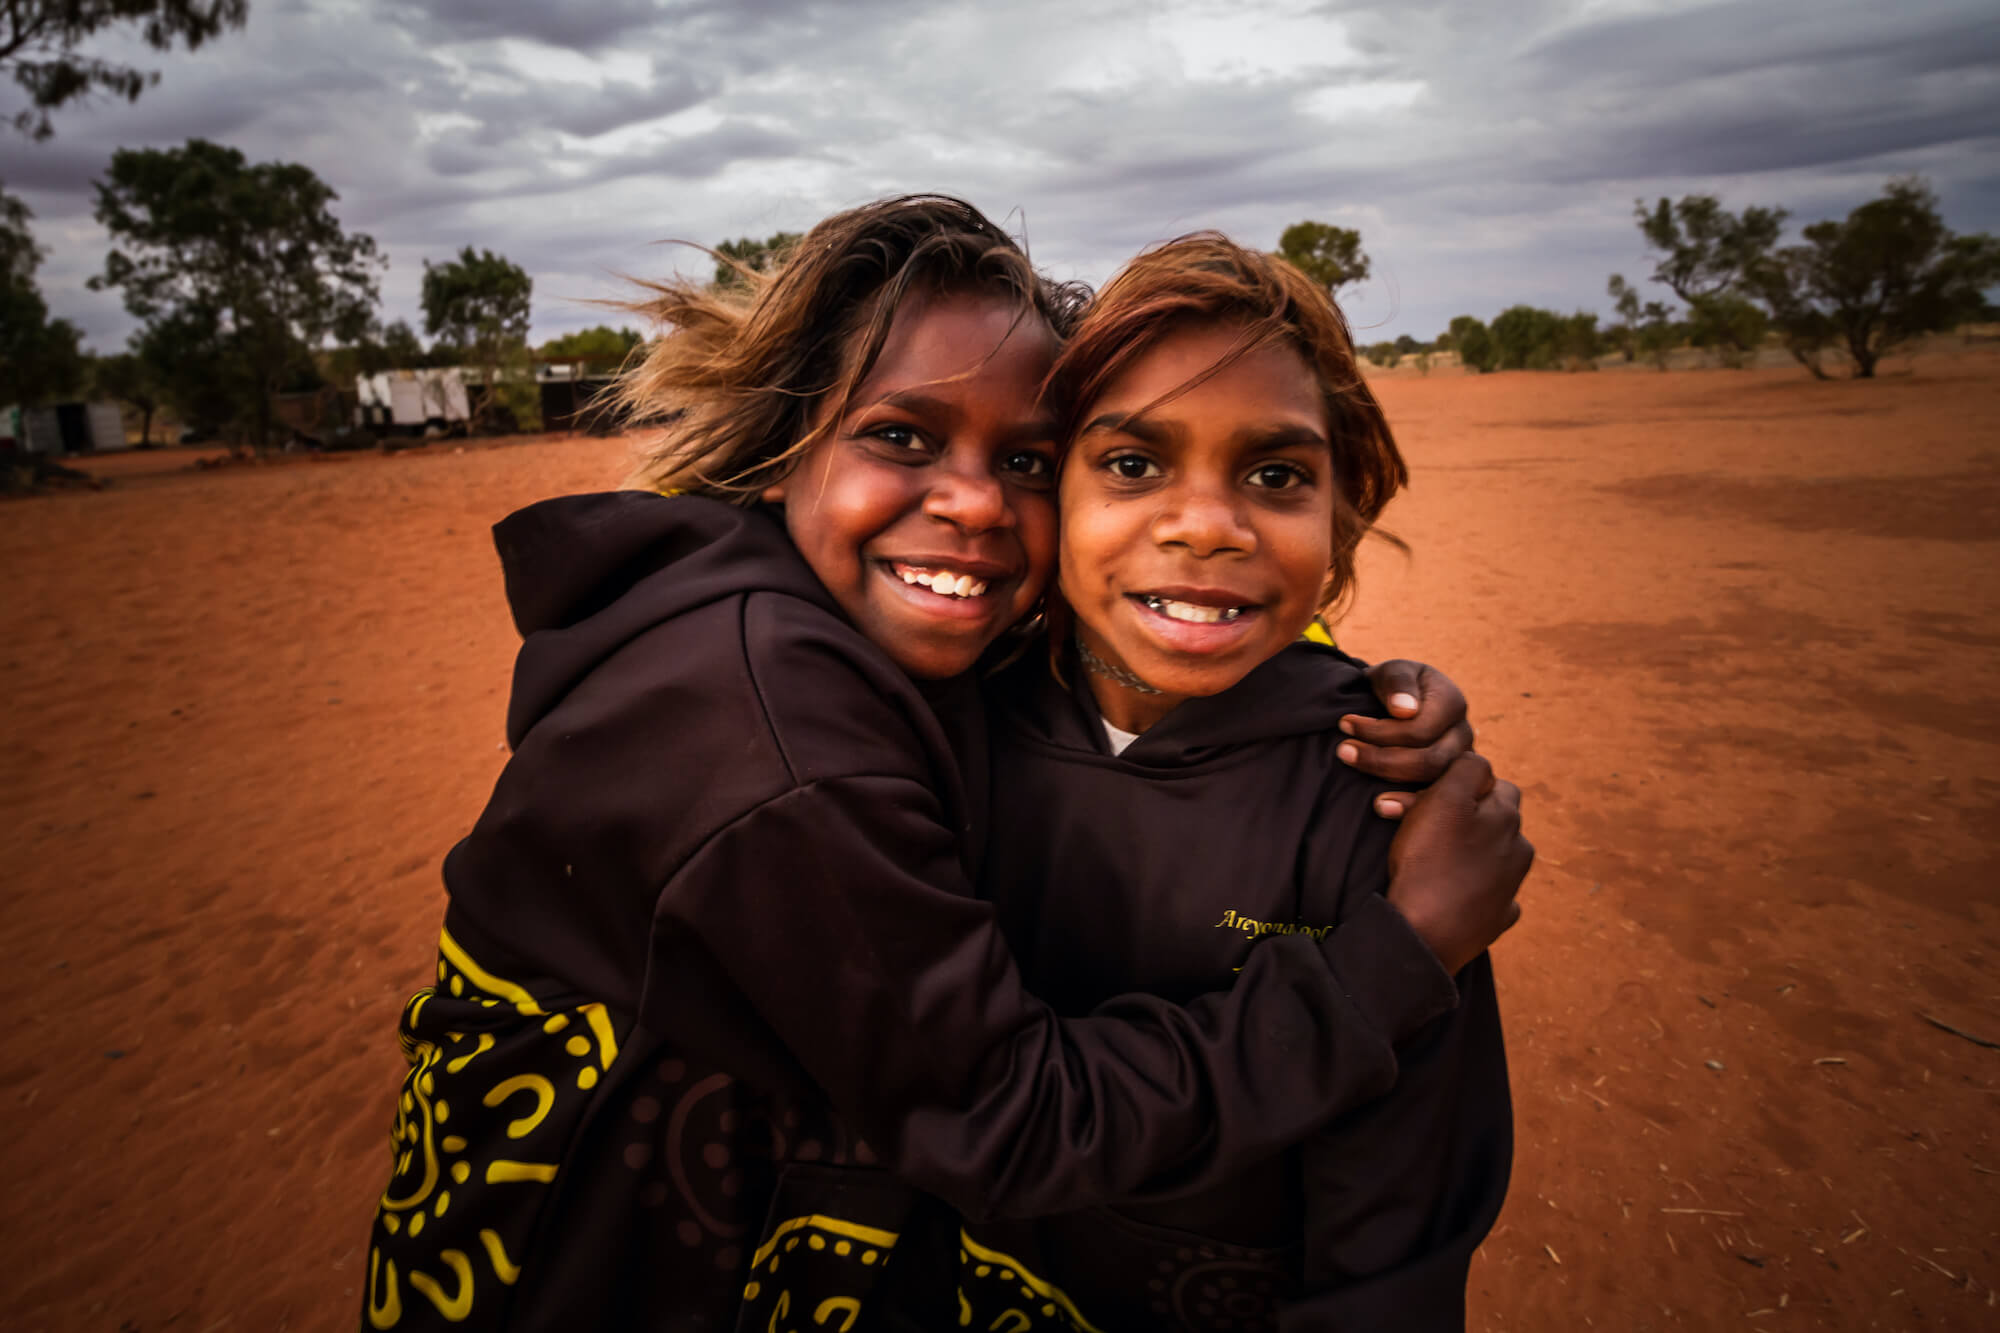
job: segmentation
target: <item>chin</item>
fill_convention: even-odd
[[[927,654],[922,656],[892,655],[897,664],[907,675],[920,680],[938,680],[951,678],[970,670],[980,656],[976,652],[969,655],[958,653]]]
[[[1136,664],[1128,657],[1125,662],[1141,679],[1168,693],[1184,697],[1206,697],[1222,693],[1238,684],[1263,661],[1264,657],[1248,656],[1241,661],[1208,662],[1195,666],[1183,661],[1155,658],[1147,665]]]

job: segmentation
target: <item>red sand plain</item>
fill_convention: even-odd
[[[1497,950],[1520,1130],[1513,1194],[1472,1275],[1474,1329],[1963,1329],[2000,1326],[2000,1053],[1932,1024],[2000,1040],[2000,544],[2000,355],[1975,347],[1893,363],[1879,381],[1815,384],[1796,371],[1385,376],[1378,383],[1413,463],[1415,485],[1388,515],[1415,558],[1372,550],[1345,640],[1368,656],[1410,655],[1444,665],[1472,696],[1482,749],[1523,786],[1539,856],[1522,925]],[[512,636],[486,527],[524,502],[617,483],[627,442],[555,439],[197,472],[177,450],[92,462],[114,485],[0,506],[0,693],[5,875],[0,1083],[7,1189],[0,1323],[21,1330],[263,1330],[354,1326],[372,1197],[386,1179],[400,1001],[427,980],[441,907],[438,867],[498,773]]]

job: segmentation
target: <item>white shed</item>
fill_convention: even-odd
[[[469,406],[461,367],[389,371],[356,379],[357,398],[365,416],[370,409],[387,416],[386,425],[420,428],[432,421],[457,422],[469,419]]]

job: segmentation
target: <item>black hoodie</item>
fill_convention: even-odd
[[[1111,994],[1142,990],[1181,1001],[1222,984],[1281,936],[1335,937],[1358,929],[1387,949],[1397,945],[1383,898],[1393,826],[1372,814],[1372,799],[1386,787],[1337,761],[1343,715],[1381,715],[1363,674],[1333,650],[1302,642],[1286,649],[1222,695],[1185,702],[1114,757],[1090,689],[1063,687],[1043,662],[1023,662],[991,687],[993,827],[980,888],[997,906],[1028,986],[1062,1013],[1086,1013]],[[1462,1329],[1468,1261],[1503,1203],[1511,1158],[1511,1108],[1491,967],[1483,956],[1459,974],[1460,1004],[1399,1047],[1400,1076],[1392,1092],[1335,1120],[1301,1147],[1188,1197],[1020,1223],[970,1223],[942,1244],[925,1236],[939,1221],[928,1213],[908,1247],[957,1251],[957,1289],[908,1322],[930,1328],[958,1301],[978,1328],[1211,1330]]]
[[[990,906],[975,899],[962,857],[981,824],[931,701],[841,617],[769,513],[630,492],[545,501],[495,529],[522,646],[507,723],[514,752],[476,826],[446,859],[447,909],[436,982],[407,1005],[400,1035],[410,1061],[392,1144],[396,1166],[372,1233],[365,1320],[371,1328],[706,1329],[840,1323],[857,1314],[894,1248],[914,1196],[880,1165],[974,1217],[1044,1215],[1150,1190],[1201,1189],[1280,1149],[1396,1079],[1395,1041],[1451,1002],[1404,952],[1293,935],[1256,950],[1235,989],[1180,1008],[1150,997],[1123,997],[1066,1022],[1024,991]]]

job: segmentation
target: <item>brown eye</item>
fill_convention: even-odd
[[[1017,450],[1000,459],[999,472],[1023,483],[1038,487],[1046,487],[1054,478],[1054,460],[1046,454],[1031,450]]]
[[[921,443],[920,437],[914,429],[906,425],[895,423],[886,423],[868,431],[869,436],[896,448],[915,448]]]
[[[1105,467],[1122,480],[1140,480],[1163,475],[1157,464],[1142,455],[1125,454],[1116,456],[1106,461]]]
[[[1302,469],[1290,463],[1269,463],[1260,466],[1252,471],[1248,478],[1250,485],[1277,490],[1289,489],[1309,484],[1310,478]]]

